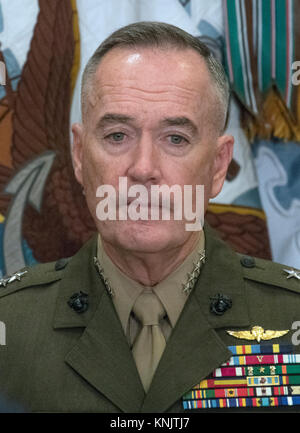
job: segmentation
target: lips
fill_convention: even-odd
[[[156,207],[162,208],[161,204],[158,205],[160,206],[155,205],[151,205],[151,202],[147,201],[144,202],[139,200],[138,198],[134,198],[127,201],[127,206],[129,206],[132,202],[136,201],[136,205],[140,205],[142,207],[147,207],[151,208],[151,206]]]

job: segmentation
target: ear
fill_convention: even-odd
[[[75,176],[78,182],[82,185],[82,171],[83,139],[83,125],[78,123],[74,123],[72,126],[73,141],[72,150],[72,157]]]
[[[233,150],[234,140],[233,136],[229,135],[224,135],[217,138],[217,145],[214,163],[214,168],[212,185],[210,198],[214,198],[218,195],[222,188],[225,180],[228,168],[233,156]]]

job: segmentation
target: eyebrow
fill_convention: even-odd
[[[101,117],[97,123],[97,129],[102,127],[108,124],[119,123],[127,123],[134,120],[134,118],[130,116],[114,113],[108,113]]]
[[[190,131],[190,132],[194,134],[198,133],[198,129],[196,125],[191,120],[186,117],[173,117],[169,118],[165,118],[161,123],[163,126],[183,126],[187,127]]]
[[[193,135],[199,132],[197,126],[191,120],[186,117],[182,116],[183,117],[172,117],[164,119],[160,122],[162,126],[184,126],[188,128]],[[98,120],[96,128],[101,128],[108,124],[133,122],[134,118],[130,116],[125,115],[116,113],[107,113]]]

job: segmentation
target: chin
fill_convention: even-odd
[[[188,232],[185,231],[183,226],[171,221],[113,221],[98,228],[99,231],[103,239],[115,246],[118,246],[123,249],[143,253],[155,253],[175,247],[183,243],[188,236]]]

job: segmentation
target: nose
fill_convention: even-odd
[[[154,184],[159,183],[160,178],[159,151],[155,146],[152,138],[150,134],[143,133],[132,155],[132,160],[128,170],[128,175],[134,183],[139,183],[145,185],[150,184]]]

